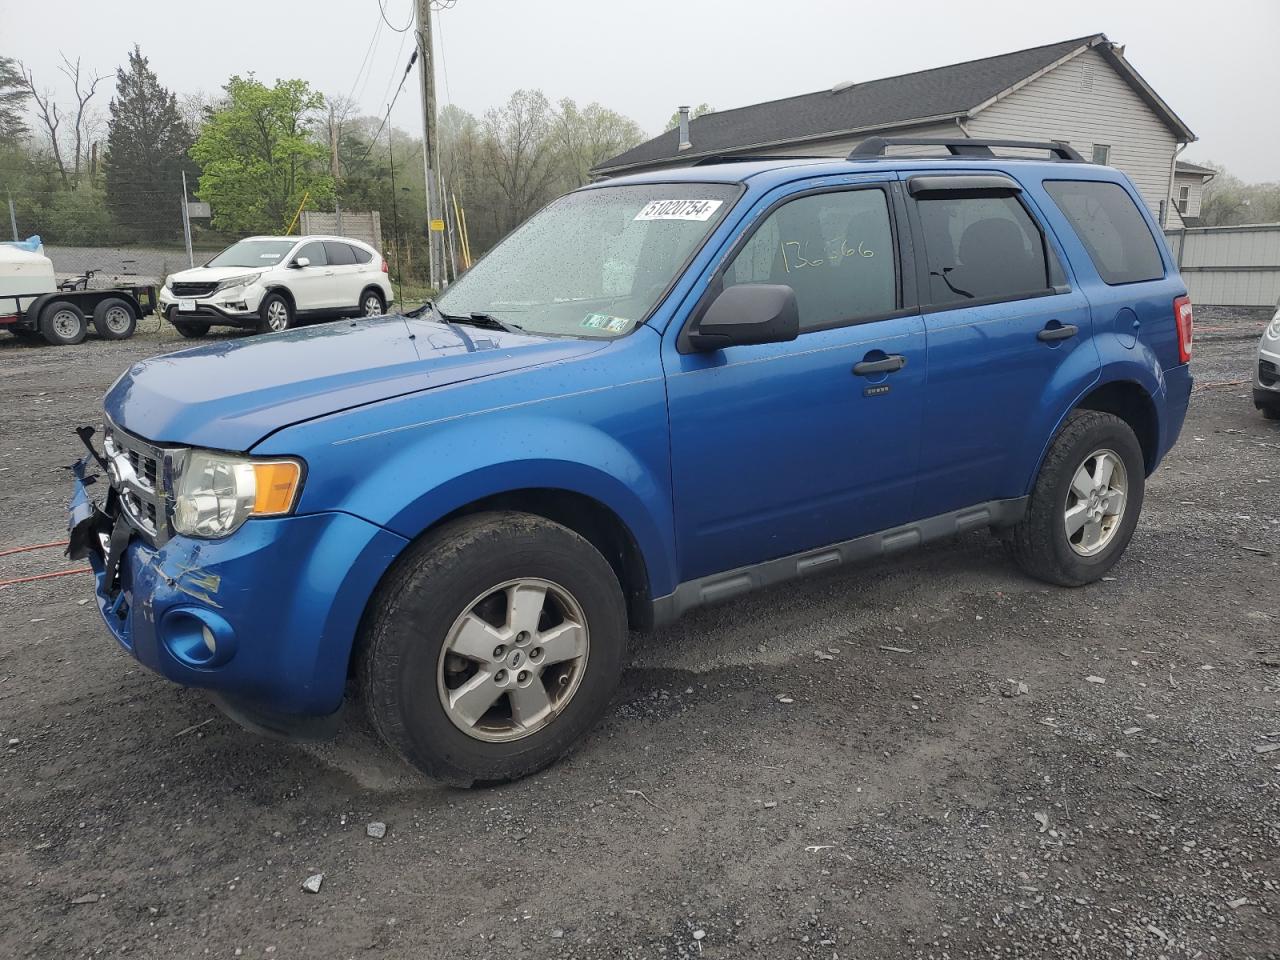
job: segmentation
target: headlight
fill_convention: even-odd
[[[302,476],[302,462],[289,459],[266,460],[204,450],[191,450],[176,476],[172,522],[177,533],[192,537],[217,538],[231,534],[252,516],[276,516],[290,513],[296,502]]]
[[[166,276],[163,282],[163,289],[171,291],[172,287],[172,276]]]
[[[1266,339],[1280,341],[1280,310],[1277,310],[1266,329],[1264,335]]]
[[[237,287],[246,286],[257,280],[259,275],[253,274],[229,278],[218,282],[215,291],[222,291]]]

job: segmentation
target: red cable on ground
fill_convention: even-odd
[[[0,581],[0,587],[24,583],[49,579],[81,573],[92,572],[90,566],[61,571]]]
[[[60,541],[7,549],[0,552],[0,557],[41,549],[68,545],[68,541]]]

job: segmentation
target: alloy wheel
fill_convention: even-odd
[[[1073,551],[1081,556],[1093,556],[1105,549],[1121,526],[1127,501],[1128,479],[1124,462],[1117,453],[1109,449],[1100,449],[1088,454],[1073,476],[1066,499],[1064,519],[1068,541]]]
[[[579,602],[563,587],[546,580],[522,577],[496,586],[469,603],[448,632],[440,655],[437,672],[438,696],[451,723],[473,738],[489,742],[509,742],[536,733],[562,712],[579,688],[586,666],[589,649],[588,627]]]
[[[267,320],[268,326],[272,331],[277,332],[287,329],[288,323],[288,310],[286,304],[280,300],[274,300],[268,305],[267,312]]]
[[[378,297],[371,295],[364,300],[364,316],[380,316],[383,312],[383,307]]]

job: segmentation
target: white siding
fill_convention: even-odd
[[[1175,208],[1180,194],[1180,188],[1184,186],[1188,187],[1188,206],[1186,211],[1183,215],[1187,217],[1199,217],[1203,196],[1204,178],[1201,174],[1175,173],[1173,196]]]
[[[1099,53],[1089,49],[975,115],[967,124],[969,136],[981,138],[1052,139],[1067,141],[1089,160],[1094,144],[1110,145],[1109,163],[1129,175],[1152,210],[1158,217],[1161,202],[1167,198],[1172,159],[1177,143],[1174,134]]]

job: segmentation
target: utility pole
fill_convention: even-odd
[[[16,218],[15,206],[11,194],[8,197],[8,205],[13,239],[16,243],[19,239]]]
[[[442,208],[437,187],[438,149],[436,134],[436,106],[433,52],[431,34],[431,0],[416,0],[416,35],[418,47],[423,112],[424,148],[423,152],[427,213],[429,268],[430,285],[437,290],[447,285],[447,277],[443,276],[444,260],[441,241],[443,234]]]
[[[186,175],[183,169],[182,174],[182,216],[185,242],[190,266],[194,268],[194,260],[192,242],[192,237],[188,204],[188,193]]]

